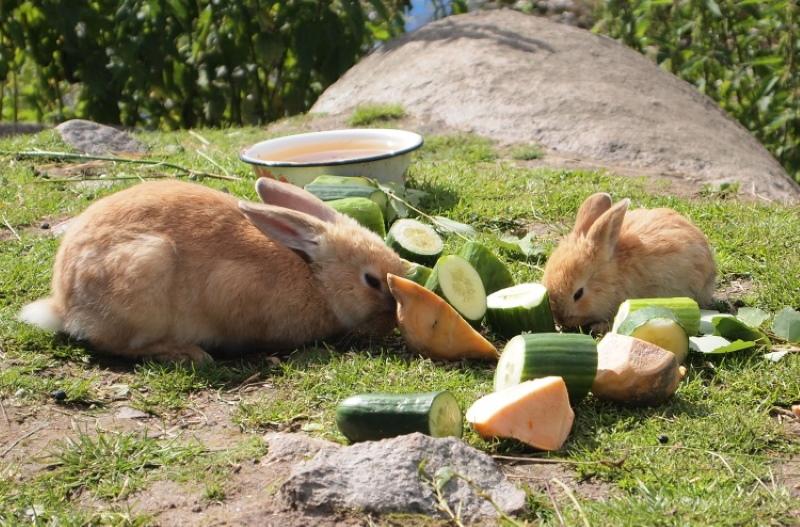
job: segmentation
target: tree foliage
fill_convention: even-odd
[[[795,0],[607,0],[600,5],[595,31],[607,34],[652,57],[661,66],[694,85],[718,103],[761,141],[796,179],[800,182],[800,77],[798,73],[798,59],[800,55],[800,4]]]
[[[17,97],[20,93],[18,77],[23,75],[30,89],[25,92],[27,104],[36,110],[36,118],[66,118],[64,100],[75,97],[68,106],[75,114],[103,122],[168,128],[265,122],[306,110],[321,92],[376,43],[403,31],[402,13],[409,0],[75,0],[0,0],[0,84]]]

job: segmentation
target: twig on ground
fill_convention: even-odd
[[[542,458],[499,455],[491,455],[492,458],[505,461],[514,461],[525,462],[533,464],[559,464],[582,465],[603,465],[618,468],[622,466],[626,459],[626,455],[617,460],[580,461],[571,460],[556,458]]]
[[[199,149],[195,149],[195,152],[224,173],[227,179],[235,179],[230,175],[230,172],[219,164],[208,155],[204,153]],[[236,180],[240,178],[235,178]]]
[[[6,218],[3,214],[2,219],[4,224],[17,239],[18,241],[22,241],[21,237],[20,236],[16,230],[12,227]]]
[[[10,424],[10,421],[3,403],[3,399],[1,397],[0,399],[0,411],[2,411],[2,413],[7,424]]]
[[[549,498],[553,506],[554,511],[559,521],[559,523],[562,527],[566,527],[566,524],[558,506],[556,499],[551,490],[549,482],[546,485],[546,490]]]
[[[7,448],[0,453],[0,458],[3,458],[21,442],[25,439],[37,433],[43,429],[48,425],[46,424],[41,424],[35,428],[24,434],[11,443]]]
[[[205,146],[208,146],[212,143],[210,141],[197,132],[192,130],[189,130],[189,135],[191,135],[197,139]]]
[[[427,220],[443,228],[447,229],[447,226],[443,224],[434,217],[424,212],[412,205],[406,200],[398,196],[397,194],[390,190],[385,188],[381,188],[391,199],[395,199]],[[471,239],[456,231],[449,231],[466,241],[470,241]]]
[[[13,156],[18,159],[60,159],[65,160],[70,159],[111,161],[121,163],[143,164],[144,165],[157,166],[174,169],[185,173],[185,174],[199,178],[212,178],[237,181],[241,179],[235,176],[215,174],[191,169],[175,163],[167,162],[162,160],[142,159],[127,158],[114,156],[104,156],[52,151],[27,151],[17,152],[0,150],[0,155],[5,156]]]
[[[571,489],[567,485],[557,478],[552,478],[551,480],[560,486],[576,507],[585,527],[590,527],[590,524],[574,494]]]

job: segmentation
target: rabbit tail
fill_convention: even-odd
[[[55,332],[63,331],[63,315],[56,306],[52,298],[44,298],[33,302],[24,306],[19,315],[19,320],[26,323],[37,326],[46,331]]]

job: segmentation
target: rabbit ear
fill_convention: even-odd
[[[606,211],[596,220],[588,231],[587,236],[595,245],[600,251],[604,251],[608,256],[612,255],[616,247],[625,215],[631,200],[627,198],[622,200]]]
[[[610,208],[612,204],[611,196],[607,193],[595,193],[587,198],[581,205],[577,214],[575,226],[573,228],[573,233],[578,234],[586,234],[590,228],[598,218]]]
[[[320,240],[327,230],[324,222],[310,215],[290,209],[269,205],[240,201],[238,205],[240,209],[251,223],[269,238],[293,250],[298,251],[309,261],[313,261],[319,256]]]
[[[277,180],[262,177],[257,180],[255,187],[259,196],[264,203],[298,211],[308,214],[326,222],[333,223],[336,218],[336,212],[317,197],[301,188],[289,183],[284,183]]]

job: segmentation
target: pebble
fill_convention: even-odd
[[[53,399],[57,402],[59,402],[64,401],[67,397],[67,395],[65,391],[61,389],[53,390],[50,394]]]

